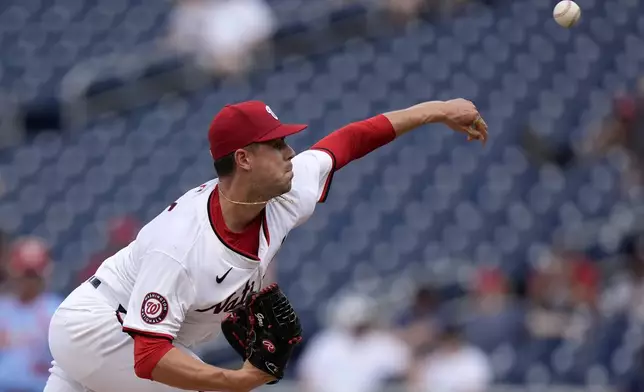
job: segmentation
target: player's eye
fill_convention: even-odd
[[[287,146],[286,142],[284,138],[279,139],[273,140],[268,142],[269,146],[270,146],[275,149],[280,150],[281,150],[287,147]]]

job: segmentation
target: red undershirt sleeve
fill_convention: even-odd
[[[174,347],[169,339],[148,336],[144,335],[138,334],[133,336],[134,340],[134,352],[135,366],[134,364],[135,373],[139,378],[152,380],[152,373],[157,364],[164,355]]]
[[[333,132],[315,144],[311,149],[327,151],[334,160],[334,171],[339,170],[351,161],[358,159],[378,148],[387,144],[395,139],[396,135],[395,131],[390,121],[383,115],[379,115],[368,119],[353,123]]]

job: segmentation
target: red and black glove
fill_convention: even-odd
[[[284,375],[284,371],[291,356],[294,347],[302,341],[302,330],[299,318],[287,298],[279,288],[277,284],[272,284],[259,292],[251,294],[245,304],[233,309],[222,323],[222,331],[228,342],[243,359],[248,361],[257,368],[277,378],[272,384],[277,383]]]

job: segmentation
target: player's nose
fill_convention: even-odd
[[[295,152],[293,148],[289,145],[287,145],[287,147],[285,150],[285,154],[286,160],[290,160],[294,158],[295,154]]]

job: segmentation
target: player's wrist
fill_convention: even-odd
[[[441,123],[446,121],[448,117],[447,112],[448,112],[447,103],[443,101],[427,101],[413,106],[406,110],[408,116],[416,126],[418,126],[436,123]]]
[[[424,116],[423,121],[424,124],[441,123],[446,121],[448,117],[447,112],[446,101],[429,101],[422,104],[423,106],[423,112]]]
[[[246,361],[242,368],[232,373],[230,377],[233,385],[237,385],[241,387],[242,390],[251,390],[275,380],[275,378],[263,371],[255,367]]]

